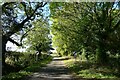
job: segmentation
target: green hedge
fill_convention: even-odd
[[[34,72],[38,71],[42,66],[44,66],[49,63],[52,59],[52,57],[50,56],[46,58],[41,60],[42,61],[35,62],[29,66],[24,69],[19,71],[20,72],[14,72],[9,74],[2,77],[2,80],[23,80],[23,78],[33,73]]]

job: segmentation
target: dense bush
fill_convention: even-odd
[[[32,64],[37,62],[36,59],[36,55],[31,53],[23,52],[16,52],[10,51],[6,53],[6,64],[4,68],[5,68],[3,74],[4,75],[9,74],[11,72],[16,72],[29,66],[32,65]],[[42,56],[38,59],[39,61],[42,60],[48,56],[46,54],[42,54],[44,55],[40,55]]]
[[[6,75],[2,77],[2,80],[23,80],[24,77],[31,74],[32,73],[38,71],[42,66],[46,66],[44,65],[46,64],[52,60],[52,57],[51,56],[45,57],[48,56],[44,54],[44,56],[43,54],[44,58],[38,61],[36,61],[33,59],[32,59],[28,61],[24,61],[19,63],[16,63],[13,65],[17,67],[15,68],[12,67],[11,69],[8,67],[7,68],[8,70],[9,68],[10,70],[9,74]],[[20,66],[17,65],[23,65],[21,66],[25,68],[19,69],[20,70],[16,72],[12,70],[14,69],[14,70],[20,67]],[[27,58],[26,60],[28,60]]]

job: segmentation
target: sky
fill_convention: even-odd
[[[22,49],[20,49],[14,44],[8,41],[6,45],[6,50],[10,50],[9,49],[13,51],[24,52],[25,52],[25,49],[20,48]]]

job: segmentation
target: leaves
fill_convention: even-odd
[[[28,31],[28,36],[26,37],[27,39],[25,42],[26,45],[31,46],[27,49],[30,50],[37,50],[37,48],[36,48],[37,46],[40,50],[45,51],[49,50],[50,48],[50,42],[49,44],[50,40],[50,39],[48,35],[50,35],[49,30],[49,25],[46,21],[40,20],[37,21],[32,24],[34,25],[33,29],[29,32]]]
[[[90,2],[91,3],[57,3],[55,4],[51,3],[50,5],[51,13],[51,17],[53,21],[53,24],[51,28],[52,32],[53,36],[54,34],[53,40],[54,46],[56,46],[59,52],[63,50],[65,52],[66,50],[70,52],[79,51],[77,52],[81,51],[81,47],[82,49],[83,47],[88,50],[85,51],[89,52],[94,53],[98,47],[98,46],[103,47],[105,47],[101,50],[104,50],[105,54],[108,50],[109,51],[113,49],[111,48],[108,49],[108,46],[105,45],[113,46],[114,42],[115,44],[117,40],[116,38],[116,41],[112,41],[113,44],[111,44],[111,40],[109,38],[111,37],[112,40],[113,36],[110,35],[115,31],[119,29],[119,26],[116,28],[113,26],[118,25],[120,18],[119,19],[119,15],[116,15],[118,17],[115,17],[115,15],[120,13],[120,11],[116,10],[118,9],[113,7],[116,6],[114,5],[118,6],[117,1],[116,3],[112,2],[108,2],[102,3],[104,2],[98,2],[94,3]],[[118,46],[117,49],[115,50],[118,50]],[[118,35],[117,33],[116,37]],[[66,47],[63,46],[66,45]],[[99,45],[102,44],[104,45]]]

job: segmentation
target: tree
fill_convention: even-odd
[[[51,41],[49,28],[49,24],[48,21],[42,20],[42,19],[35,22],[33,22],[33,24],[34,28],[30,31],[28,33],[25,41],[24,42],[25,45],[29,46],[28,50],[31,51],[31,50],[38,51],[39,52],[39,56],[41,56],[41,52],[46,52],[50,50],[51,46],[50,47]]]
[[[42,2],[37,2],[39,3],[31,2],[22,2],[18,3],[16,2],[5,2],[7,3],[3,3],[2,6],[2,16],[1,14],[2,22],[2,64],[4,68],[5,64],[5,57],[6,47],[6,43],[9,41],[17,45],[17,46],[21,46],[22,44],[22,42],[21,44],[22,40],[25,36],[24,34],[26,33],[26,30],[30,29],[32,27],[31,22],[34,21],[37,17],[37,15],[40,19],[43,15],[42,13],[43,11],[43,7],[48,3]],[[12,39],[11,36],[17,33],[22,34],[24,35],[21,37],[21,42],[19,43]]]
[[[115,54],[117,53],[115,52],[116,50],[118,54],[119,53],[118,51],[120,50],[118,46],[120,45],[115,43],[117,42],[115,41],[119,41],[119,36],[120,38],[118,31],[120,27],[120,19],[119,2],[98,2],[94,3],[59,3],[55,4],[51,3],[51,17],[52,17],[54,22],[52,28],[56,30],[53,30],[53,34],[54,34],[65,35],[60,37],[63,38],[67,39],[66,40],[70,39],[70,40],[66,42],[69,42],[67,43],[72,45],[69,47],[76,46],[78,48],[74,47],[71,49],[75,49],[79,50],[83,48],[86,49],[87,52],[95,53],[97,56],[97,61],[100,62],[107,62],[107,51],[110,51],[111,54],[112,52]],[[112,47],[114,47],[115,51],[113,51]],[[113,36],[110,36],[114,34],[117,34]],[[56,35],[55,35],[55,37],[59,37]],[[71,50],[70,48],[67,50]],[[114,41],[112,40],[113,38],[114,40]],[[61,42],[63,41],[64,43],[63,39]],[[60,47],[63,48],[63,46]],[[57,22],[57,26],[56,24]],[[116,39],[115,37],[116,35]],[[108,46],[109,44],[109,48]],[[111,46],[112,48],[110,48]],[[117,49],[115,49],[116,47]],[[76,41],[73,41],[74,40]]]

